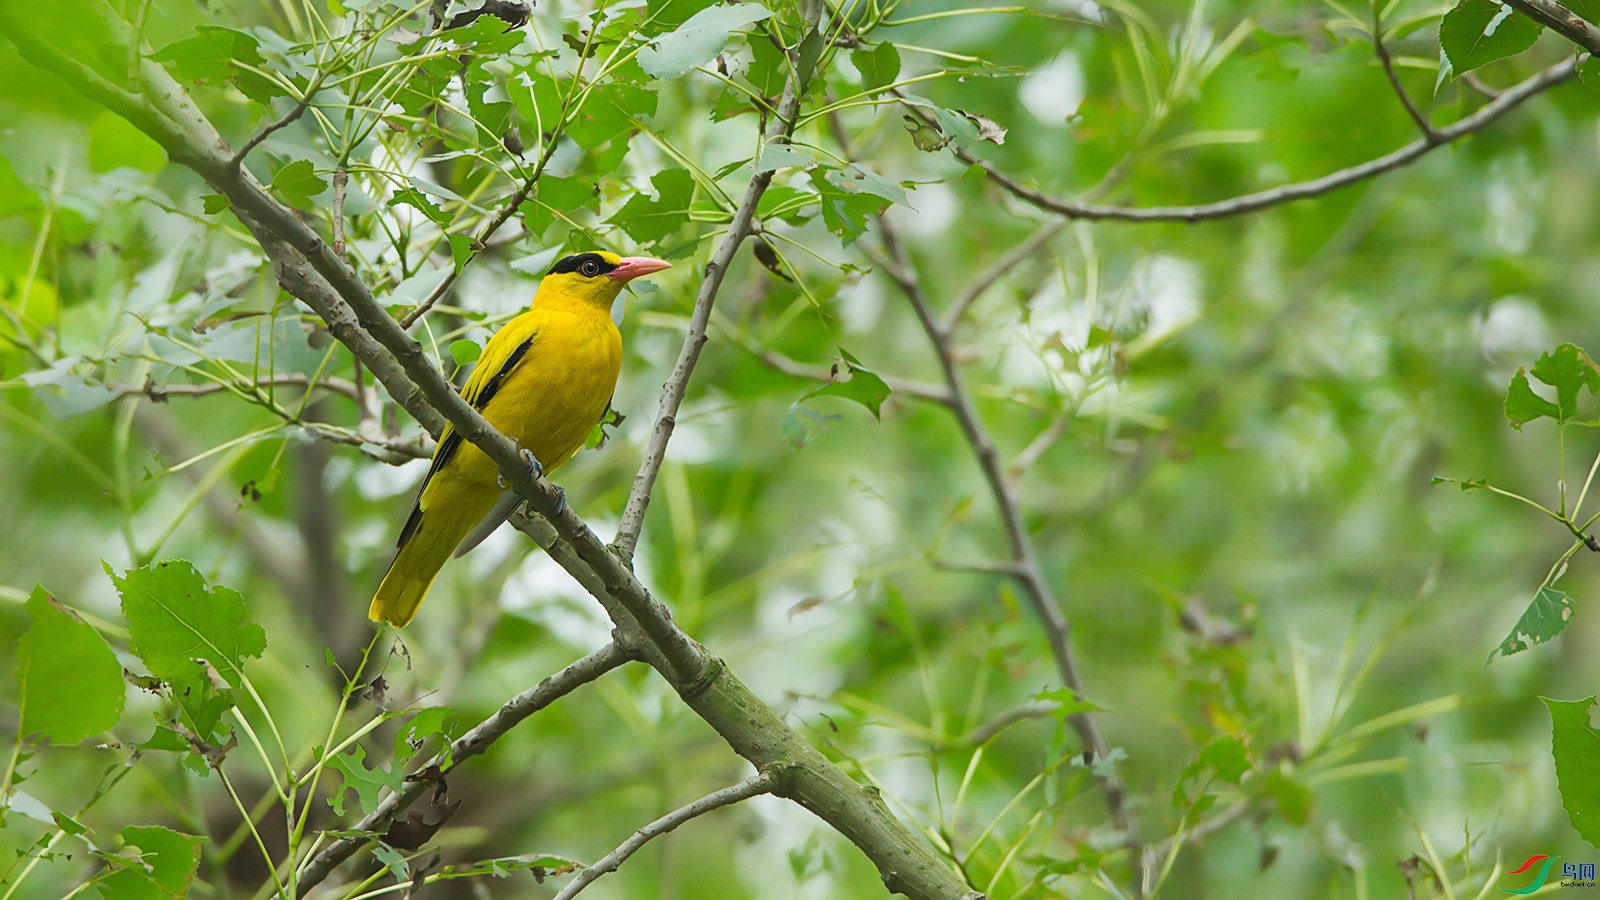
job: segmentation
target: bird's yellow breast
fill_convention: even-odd
[[[588,304],[537,306],[507,324],[493,337],[477,365],[502,367],[524,342],[528,345],[502,374],[481,411],[490,424],[534,454],[548,474],[567,462],[580,450],[607,407],[619,377],[622,351],[620,335],[608,312]],[[450,464],[442,468],[424,492],[422,507],[429,507],[429,494],[445,488],[441,482],[494,483],[498,471],[491,461],[473,445],[465,443]]]

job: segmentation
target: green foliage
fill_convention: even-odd
[[[639,52],[638,61],[643,71],[656,78],[669,79],[682,77],[693,69],[709,62],[722,50],[732,30],[769,18],[773,13],[756,2],[707,7],[696,13],[671,32]]]
[[[806,394],[799,402],[818,396],[836,396],[856,402],[870,411],[875,420],[881,420],[881,406],[891,393],[891,389],[877,374],[847,362],[834,367],[833,378],[830,382]]]
[[[1600,847],[1600,734],[1590,725],[1590,712],[1596,701],[1594,695],[1580,701],[1563,701],[1541,698],[1550,712],[1552,724],[1552,748],[1562,801],[1574,830],[1593,846]]]
[[[870,47],[853,50],[850,55],[850,60],[861,76],[861,86],[864,93],[876,94],[895,82],[901,68],[901,61],[898,51],[892,43],[884,41]]]
[[[638,242],[651,244],[658,243],[681,228],[686,221],[695,190],[695,183],[692,175],[688,170],[680,168],[668,168],[652,176],[651,183],[657,196],[652,199],[643,194],[636,194],[609,220],[619,226]]]
[[[343,777],[343,786],[329,797],[329,803],[335,814],[342,817],[345,813],[344,804],[347,790],[353,790],[357,795],[361,811],[369,814],[376,808],[380,791],[386,788],[392,791],[400,790],[404,773],[397,767],[387,770],[374,766],[370,768],[365,764],[366,752],[364,747],[357,745],[350,750],[327,761],[328,767],[341,773]]]
[[[1512,9],[1494,0],[1462,0],[1459,4],[1443,17],[1439,31],[1440,43],[1455,73],[1460,75],[1500,59],[1521,53],[1533,45],[1542,30],[1542,26],[1530,19],[1513,13]]]
[[[20,696],[18,733],[22,736],[41,734],[56,744],[73,744],[114,727],[121,714],[125,697],[121,668],[106,641],[74,612],[61,604],[41,587],[36,587],[25,604],[32,626],[17,643],[17,678]]]
[[[115,868],[98,883],[97,889],[104,900],[166,900],[187,896],[199,863],[204,838],[180,833],[161,826],[130,826],[119,833],[125,845],[122,852],[107,858],[115,863]]]
[[[1533,599],[1504,640],[1490,653],[1486,663],[1491,662],[1498,656],[1503,657],[1524,651],[1531,645],[1545,644],[1564,631],[1574,613],[1573,601],[1564,593],[1542,585]]]

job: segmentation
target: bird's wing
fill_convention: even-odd
[[[461,393],[470,405],[481,412],[501,387],[512,370],[529,355],[539,337],[539,320],[530,313],[524,313],[504,326],[491,338],[474,367]],[[440,438],[428,472],[418,490],[416,503],[406,524],[402,529],[397,545],[402,547],[420,519],[421,498],[435,474],[451,460],[459,448],[463,439],[453,426],[447,424]],[[493,531],[493,527],[473,541],[473,546]],[[508,510],[500,516],[500,521],[510,514]]]
[[[452,554],[452,558],[459,558],[467,554],[499,528],[515,511],[522,503],[524,498],[513,490],[506,489],[492,509],[458,545]]]

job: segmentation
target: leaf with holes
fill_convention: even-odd
[[[1511,8],[1493,0],[1464,0],[1443,17],[1440,27],[1440,44],[1454,72],[1458,76],[1494,61],[1521,53],[1531,47],[1538,39],[1543,27],[1531,19],[1513,12]]]
[[[1487,657],[1486,666],[1498,656],[1505,657],[1527,650],[1529,646],[1547,643],[1564,630],[1574,614],[1574,604],[1567,594],[1544,585],[1523,613],[1510,633]]]
[[[98,881],[97,889],[104,900],[170,900],[189,896],[189,888],[198,866],[203,838],[189,835],[158,826],[132,826],[124,829],[119,833],[125,844],[124,853],[105,856],[106,860],[117,868]]]
[[[869,370],[848,364],[836,368],[835,380],[806,394],[801,401],[821,396],[836,396],[858,403],[870,411],[881,422],[880,407],[891,393],[889,386],[877,375]],[[845,372],[838,372],[838,368],[843,368]]]

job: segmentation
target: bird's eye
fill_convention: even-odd
[[[581,273],[587,277],[593,277],[597,275],[599,271],[599,265],[595,262],[591,260],[583,263],[580,268]]]

